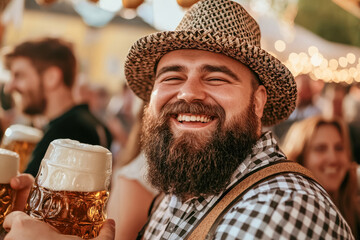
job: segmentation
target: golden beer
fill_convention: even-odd
[[[6,145],[1,146],[4,148],[18,153],[20,158],[19,170],[20,172],[24,172],[29,162],[30,158],[30,157],[36,145],[36,143],[27,142],[23,141],[13,141]]]
[[[67,139],[59,139],[53,141],[49,146],[44,158],[27,202],[26,211],[30,216],[44,221],[59,230],[62,234],[75,235],[85,239],[93,238],[97,236],[106,218],[106,207],[109,195],[109,186],[111,175],[112,156],[108,150],[102,147],[85,144],[82,144],[76,141]]]
[[[0,227],[3,224],[5,216],[11,212],[12,210],[15,198],[15,191],[13,191],[9,184],[0,184]]]
[[[106,218],[105,210],[109,195],[109,191],[86,192],[64,191],[55,191],[47,189],[35,184],[29,199],[26,210],[30,216],[40,219],[48,223],[58,229],[61,233],[69,235],[76,235],[86,239],[93,238],[97,236]]]
[[[20,162],[19,169],[20,172],[24,172],[29,162],[32,153],[37,144],[41,139],[43,135],[42,131],[38,129],[23,125],[18,124],[12,125],[6,129],[4,136],[2,140],[1,147],[18,153],[20,158]]]
[[[11,212],[12,210],[15,198],[15,191],[11,190],[10,183],[11,178],[16,176],[18,172],[19,161],[19,157],[17,153],[4,149],[0,148],[0,226],[1,228],[4,221],[5,216]]]

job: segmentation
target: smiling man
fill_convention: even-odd
[[[77,62],[71,44],[61,39],[55,38],[41,38],[23,42],[18,45],[10,52],[5,55],[5,61],[11,73],[11,80],[7,83],[6,88],[8,92],[17,92],[21,97],[21,106],[19,106],[23,112],[31,117],[41,115],[46,118],[49,122],[44,129],[44,136],[33,151],[29,164],[24,172],[37,176],[40,164],[51,141],[60,138],[69,138],[85,143],[101,145],[105,147],[109,148],[111,144],[112,138],[110,133],[106,126],[89,111],[88,105],[84,104],[77,105],[74,100],[72,90],[76,79],[77,69]]]
[[[260,85],[255,74],[242,63],[224,55],[201,50],[184,49],[172,51],[163,56],[157,66],[156,78],[148,107],[145,113],[144,145],[150,156],[159,156],[150,159],[150,177],[153,184],[165,192],[169,191],[182,197],[183,195],[190,196],[217,194],[223,190],[229,182],[232,174],[250,152],[253,144],[257,141],[261,132],[260,123],[266,98],[266,91],[264,86]]]

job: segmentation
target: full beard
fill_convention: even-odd
[[[178,102],[173,104],[167,104],[162,110],[160,118],[154,118],[147,107],[145,110],[143,123],[142,146],[149,163],[148,179],[151,184],[160,191],[174,194],[183,199],[191,197],[206,197],[210,195],[217,195],[223,191],[229,183],[234,172],[237,168],[251,152],[252,147],[258,139],[257,132],[259,125],[259,120],[254,111],[253,97],[251,100],[249,106],[242,115],[232,120],[226,125],[224,124],[225,114],[224,110],[218,106],[209,106],[199,102],[193,103]],[[179,113],[205,114],[211,116],[216,116],[219,120],[215,131],[209,136],[201,136],[197,133],[187,132],[175,138],[169,126],[169,118]]]
[[[46,102],[45,99],[41,99],[43,100],[39,102],[38,103],[26,106],[23,110],[24,113],[29,115],[31,116],[41,114],[44,112],[46,106]]]
[[[44,113],[46,106],[47,103],[44,94],[44,88],[42,82],[43,81],[42,79],[39,86],[39,90],[35,92],[31,92],[27,94],[29,94],[28,100],[29,98],[31,101],[28,105],[24,106],[23,111],[26,115],[27,114],[31,116],[40,114]]]

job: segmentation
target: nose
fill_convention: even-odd
[[[15,85],[13,80],[11,78],[11,80],[5,83],[4,88],[4,93],[9,94],[13,92],[15,88]]]
[[[186,80],[181,86],[178,93],[177,97],[179,100],[183,100],[187,102],[200,101],[205,99],[206,97],[206,92],[205,92],[203,84],[202,85],[201,80],[195,77],[191,77]]]
[[[326,155],[328,162],[335,163],[337,162],[338,158],[338,156],[337,158],[338,154],[335,149],[331,148],[329,148]]]

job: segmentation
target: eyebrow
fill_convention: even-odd
[[[236,74],[227,67],[225,66],[218,66],[210,65],[206,64],[201,66],[200,71],[204,73],[215,72],[220,72],[225,74],[229,76],[237,81],[240,81]],[[166,66],[160,69],[156,75],[155,78],[157,78],[161,76],[163,74],[167,72],[183,72],[187,70],[187,68],[183,66],[179,65],[173,65],[169,66]]]
[[[240,81],[236,74],[227,67],[225,66],[221,66],[207,65],[203,65],[201,68],[201,72],[220,72],[225,74],[238,81]]]
[[[156,75],[155,78],[157,78],[163,74],[167,72],[181,72],[186,71],[186,68],[184,66],[178,65],[172,65],[170,66],[166,66],[160,69]]]

